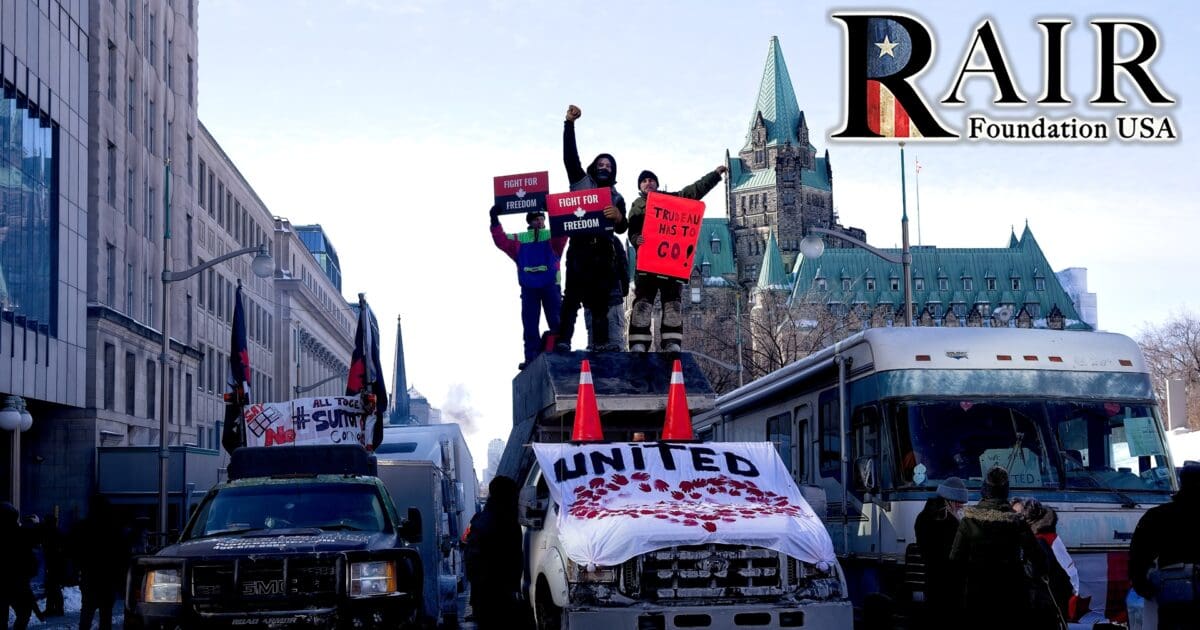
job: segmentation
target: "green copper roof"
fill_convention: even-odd
[[[767,145],[797,142],[797,131],[801,118],[801,114],[790,77],[780,47],[778,37],[771,36],[769,50],[754,110],[751,117],[743,150],[750,148],[751,140],[751,131],[756,123],[757,115],[761,112],[767,128]]]
[[[747,166],[741,158],[730,158],[730,179],[733,192],[740,192],[762,188],[774,188],[776,183],[776,173],[773,166],[756,171]],[[832,188],[826,167],[826,158],[817,157],[815,161],[816,168],[812,170],[801,170],[801,185],[829,192]]]
[[[723,284],[736,276],[736,267],[733,254],[733,241],[727,219],[722,218],[703,219],[694,267],[706,278],[706,284],[716,283]]]
[[[991,248],[940,248],[933,246],[912,247],[913,302],[919,314],[929,305],[939,314],[949,307],[971,309],[977,304],[987,304],[990,312],[1005,304],[1013,305],[1013,319],[1023,307],[1030,307],[1036,327],[1045,327],[1045,319],[1056,306],[1063,315],[1068,329],[1088,330],[1027,225],[1019,240],[1011,238],[1007,247]],[[828,248],[818,260],[799,259],[793,273],[794,283],[792,298],[826,302],[826,295],[817,296],[812,293],[842,292],[841,269],[846,269],[852,283],[853,298],[862,293],[869,305],[890,304],[898,307],[903,300],[901,266],[888,263],[860,248]],[[824,292],[818,290],[814,281],[818,273],[826,279],[828,290]],[[945,289],[939,284],[939,267],[946,282]],[[873,275],[874,291],[867,288],[867,279]],[[883,247],[883,251],[899,255],[899,249]],[[924,278],[923,289],[916,286],[915,278]],[[995,288],[988,290],[988,277],[994,278]],[[892,278],[898,279],[898,290],[891,290]],[[970,279],[970,289],[965,284],[965,279]]]
[[[783,290],[790,289],[791,283],[772,229],[769,235],[760,269],[757,286],[763,290]]]

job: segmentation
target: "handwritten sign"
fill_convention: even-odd
[[[353,396],[330,396],[324,397],[297,399],[285,402],[253,404],[246,408],[244,416],[247,446],[266,446],[320,444],[365,443],[360,398]]]
[[[610,232],[613,230],[612,222],[603,216],[603,210],[611,205],[611,191],[607,188],[581,190],[565,193],[548,195],[547,202],[551,232],[554,237]]]
[[[645,221],[642,234],[644,241],[638,250],[637,271],[682,279],[689,278],[692,270],[705,207],[704,202],[658,193],[651,193],[647,196]]]
[[[494,177],[494,193],[498,214],[508,214],[534,212],[544,212],[546,208],[546,200],[548,192],[548,171]]]
[[[1163,455],[1163,451],[1158,434],[1155,419],[1148,417],[1141,418],[1128,418],[1124,419],[1125,436],[1128,442],[1129,453],[1133,457]]]
[[[980,470],[984,476],[990,469],[997,466],[1003,468],[1008,472],[1011,486],[1016,487],[1036,487],[1042,485],[1042,477],[1040,469],[1040,458],[1031,450],[1023,447],[1019,449],[1009,448],[987,449],[980,456]]]

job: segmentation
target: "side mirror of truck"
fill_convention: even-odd
[[[877,463],[873,456],[855,458],[854,481],[854,486],[856,490],[867,492],[875,492],[878,488],[878,468]]]
[[[423,536],[423,529],[422,516],[419,510],[414,507],[410,507],[404,520],[399,530],[399,535],[406,540],[415,543],[420,542]]]
[[[534,486],[528,486],[520,489],[518,517],[521,525],[533,529],[542,529],[548,506],[548,498],[540,498],[537,493],[538,488]]]
[[[802,485],[800,488],[801,494],[813,510],[815,515],[824,522],[827,516],[827,497],[825,489],[821,486],[817,485]]]

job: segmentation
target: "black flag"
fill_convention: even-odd
[[[360,294],[358,322],[346,389],[346,395],[360,395],[365,392],[374,396],[374,409],[364,416],[364,430],[371,450],[377,447],[383,440],[384,413],[388,405],[386,388],[382,380],[382,370],[380,357],[378,324],[365,299],[365,295]]]
[[[245,318],[242,302],[242,289],[239,281],[235,295],[234,314],[231,332],[231,343],[229,357],[229,370],[227,376],[226,408],[222,433],[222,444],[226,451],[232,454],[233,450],[245,444],[245,429],[242,415],[244,406],[249,402],[251,368],[249,358]]]

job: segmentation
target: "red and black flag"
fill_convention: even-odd
[[[235,294],[234,309],[229,357],[229,368],[227,376],[226,409],[222,434],[222,444],[228,453],[245,444],[245,438],[242,414],[244,406],[249,403],[251,374],[245,318],[242,301],[242,288],[239,280]]]
[[[382,442],[383,437],[384,413],[388,406],[386,387],[383,382],[379,343],[379,330],[377,322],[367,303],[363,294],[359,294],[359,313],[358,322],[346,389],[346,395],[365,395],[364,400],[364,432],[368,442],[367,446],[372,450]]]

